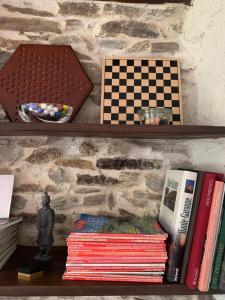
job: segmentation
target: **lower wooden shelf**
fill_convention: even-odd
[[[65,268],[66,254],[66,247],[53,247],[53,257],[46,268],[45,274],[43,278],[37,279],[30,282],[19,280],[17,278],[17,274],[18,266],[34,257],[38,250],[38,249],[34,247],[18,246],[18,247],[14,254],[6,265],[0,272],[0,296],[86,296],[129,295],[189,295],[212,294],[223,294],[223,291],[215,290],[211,290],[207,293],[202,293],[198,291],[193,291],[187,288],[186,286],[178,284],[163,284],[123,283],[76,281],[64,281],[61,279]]]

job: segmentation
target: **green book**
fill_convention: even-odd
[[[223,204],[223,210],[221,220],[221,224],[216,251],[213,267],[213,269],[210,286],[213,289],[217,289],[218,287],[220,277],[222,266],[224,256],[225,246],[225,199],[224,197]]]

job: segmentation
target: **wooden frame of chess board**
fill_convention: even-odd
[[[101,106],[101,115],[100,120],[101,124],[110,124],[115,125],[120,124],[129,125],[140,124],[139,118],[137,111],[142,108],[155,107],[164,107],[172,109],[172,125],[183,125],[183,118],[182,99],[181,88],[180,63],[178,59],[172,58],[161,58],[145,57],[141,58],[135,57],[107,57],[103,59],[102,70]]]

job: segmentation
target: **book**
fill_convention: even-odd
[[[223,205],[223,209],[221,219],[221,225],[218,240],[216,252],[214,261],[213,268],[212,276],[210,286],[213,289],[217,289],[218,287],[221,270],[225,251],[225,198],[224,196]]]
[[[16,245],[11,245],[13,246],[9,248],[7,253],[5,255],[0,261],[0,269],[6,264],[9,259],[16,249]]]
[[[1,233],[1,232],[7,228],[8,228],[22,221],[23,220],[22,217],[12,217],[6,220],[3,221],[5,222],[0,223],[0,235]]]
[[[186,171],[182,170],[168,170],[166,175],[159,215],[159,221],[163,228],[169,235],[170,242],[168,259],[167,278],[168,282],[177,282],[179,278],[182,262],[184,250],[190,217],[194,195],[196,184],[197,176],[197,172]]]
[[[140,240],[151,239],[161,239],[165,240],[167,238],[167,234],[162,230],[156,219],[150,216],[136,217],[137,216],[127,217],[115,217],[97,216],[93,216],[86,214],[81,214],[79,220],[75,224],[74,228],[71,233],[70,237],[76,236],[76,240],[78,238],[82,239],[83,237],[92,239],[94,238],[101,239],[99,238],[121,239],[123,240],[136,238]]]
[[[191,289],[197,289],[197,285],[199,276],[200,269],[204,248],[207,228],[210,211],[213,194],[214,189],[215,181],[224,181],[224,174],[218,173],[205,173],[205,175],[199,205],[194,232],[189,261],[186,277],[186,285]]]
[[[224,193],[224,183],[216,180],[215,184],[212,201],[209,218],[208,223],[205,243],[204,252],[201,265],[200,272],[199,276],[198,289],[203,292],[208,291],[211,277],[212,268],[216,245],[217,240],[220,221],[222,208]]]
[[[1,207],[0,214],[0,218],[9,218],[11,203],[12,195],[14,180],[14,175],[0,175],[0,180],[1,198],[0,203]]]
[[[224,256],[222,265],[220,277],[219,282],[219,286],[218,286],[220,290],[225,290],[225,256]]]
[[[184,252],[182,265],[181,270],[180,279],[180,283],[184,284],[186,279],[186,274],[189,260],[192,242],[194,231],[196,220],[199,203],[203,184],[205,174],[203,173],[205,172],[198,171],[198,176],[195,190],[193,203],[191,213],[189,224]]]

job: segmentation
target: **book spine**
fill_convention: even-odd
[[[223,261],[222,265],[220,277],[219,282],[219,289],[221,290],[225,290],[225,255]]]
[[[170,282],[176,282],[179,280],[180,272],[182,265],[184,250],[188,229],[191,212],[195,188],[192,193],[188,193],[182,192],[178,200],[185,199],[183,203],[180,210],[180,215],[177,219],[177,223],[178,225],[175,233],[173,234],[170,246],[169,253],[168,265],[167,274],[167,280]],[[197,173],[191,176],[184,176],[182,184],[182,191],[184,191],[184,188],[187,177],[194,181],[194,187],[196,186]]]
[[[130,257],[128,256],[135,257],[137,256],[142,257],[163,257],[167,256],[166,253],[166,251],[156,252],[146,252],[148,251],[140,252],[128,252],[112,251],[70,251],[69,249],[68,254],[70,256],[77,256],[81,257],[85,256],[89,257],[96,256],[96,257],[101,256],[113,256],[118,257],[123,256]]]
[[[72,242],[68,241],[67,244],[68,247],[72,247],[75,249],[118,249],[123,250],[121,249],[127,250],[125,249],[140,250],[144,249],[155,250],[159,251],[157,250],[163,249],[165,248],[165,244],[164,242],[160,243],[150,243],[152,244],[144,243],[135,244],[129,243],[131,244],[125,243],[127,244],[121,243],[104,243],[98,242],[100,243],[82,242]]]
[[[68,272],[73,271],[78,271],[76,272],[82,271],[89,272],[87,271],[94,272],[92,271],[107,272],[113,271],[118,272],[145,272],[154,271],[163,272],[165,271],[165,267],[129,267],[131,268],[125,267],[104,267],[105,266],[99,267],[92,267],[94,268],[88,267],[83,267],[71,266],[67,266],[66,268]]]
[[[212,277],[210,287],[213,289],[217,289],[218,287],[219,279],[221,271],[224,253],[225,253],[225,198],[224,196],[223,205],[222,220],[220,230],[217,247],[216,252],[213,269]]]
[[[216,181],[215,184],[212,202],[207,229],[206,238],[203,257],[200,270],[198,286],[198,289],[203,292],[208,291],[209,287],[210,278],[212,270],[213,258],[214,258],[216,242],[218,235],[219,221],[220,223],[222,204],[223,197],[224,183],[222,182]]]
[[[192,208],[190,219],[187,236],[184,252],[181,270],[180,281],[180,283],[184,284],[185,283],[186,275],[189,259],[191,248],[194,231],[199,203],[200,198],[204,179],[204,172],[199,172],[198,175],[195,191]]]
[[[125,243],[129,244],[136,243],[148,243],[146,244],[156,243],[160,244],[166,240],[166,237],[160,240],[161,239],[120,239],[114,238],[116,239],[108,238],[96,238],[95,237],[94,242],[111,243]],[[73,238],[69,237],[69,241],[84,242],[92,242],[93,240],[93,238],[89,237],[82,237]]]
[[[123,276],[118,277],[114,276],[85,276],[82,274],[75,276],[73,275],[71,276],[65,273],[63,276],[63,280],[79,280],[77,281],[84,280],[105,281],[112,281],[131,282],[143,282],[158,283],[162,283],[163,278],[161,277],[163,276],[131,276],[127,277]]]
[[[199,205],[196,222],[193,239],[190,256],[187,272],[186,279],[186,285],[191,289],[196,289],[198,281],[200,268],[203,252],[208,222],[212,199],[215,182],[216,178],[216,174],[205,173],[205,176]]]
[[[129,239],[136,238],[140,239],[161,238],[168,235],[166,233],[160,234],[159,233],[153,234],[143,234],[133,233],[135,234],[129,233],[100,233],[84,232],[86,233],[74,232],[72,231],[70,235],[72,236],[81,237],[87,237],[96,238],[94,237],[101,238],[108,238],[108,237],[112,238],[116,238],[121,239],[119,238]]]

